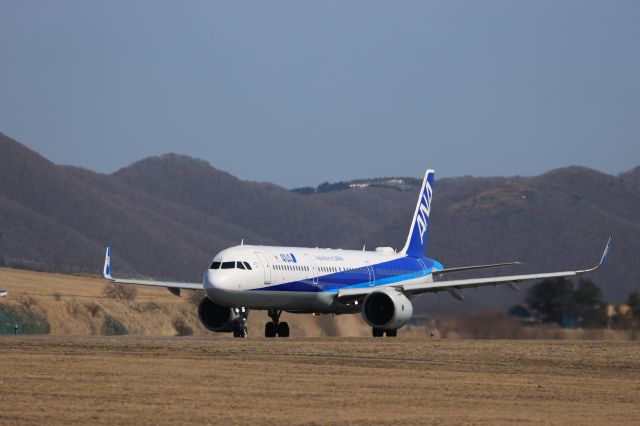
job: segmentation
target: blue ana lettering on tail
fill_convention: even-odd
[[[427,181],[425,186],[425,190],[422,195],[422,200],[419,208],[417,220],[421,241],[424,244],[424,235],[427,229],[428,223],[428,219],[430,215],[430,210],[432,195],[432,190],[430,185],[428,181]]]
[[[413,257],[421,257],[425,256],[427,246],[430,217],[433,193],[433,187],[435,174],[433,170],[427,170],[424,179],[423,184],[419,193],[413,220],[405,246],[402,252]]]

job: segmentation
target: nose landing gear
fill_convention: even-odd
[[[272,321],[265,324],[265,337],[269,338],[278,336],[281,337],[289,337],[289,326],[287,322],[279,322],[279,318],[282,312],[281,310],[269,310],[268,313],[269,316]]]
[[[248,338],[248,329],[246,325],[247,318],[249,313],[249,310],[243,307],[239,308],[235,308],[236,312],[239,316],[236,327],[233,332],[234,337],[243,338]]]

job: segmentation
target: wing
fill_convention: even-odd
[[[574,276],[595,271],[605,265],[612,240],[610,235],[599,263],[590,269],[571,271],[507,276],[484,278],[456,280],[449,280],[430,283],[406,284],[392,284],[387,286],[398,290],[409,296],[413,296],[429,292],[446,291],[450,291],[455,298],[462,299],[461,289],[470,287],[475,288],[484,286],[505,284],[512,288],[517,290],[516,283],[523,281],[535,280],[558,277],[565,277]],[[343,289],[339,290],[337,297],[340,302],[348,303],[354,300],[360,300],[370,293],[379,289],[383,286],[365,288]]]
[[[204,288],[202,283],[169,282],[150,280],[119,279],[113,278],[111,274],[111,266],[110,245],[107,245],[103,274],[104,278],[115,283],[135,285],[139,285],[161,287],[168,288],[173,294],[180,295],[180,289],[201,290]]]

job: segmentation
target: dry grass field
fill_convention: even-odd
[[[512,341],[340,338],[275,340],[189,337],[185,338],[23,337],[0,337],[0,424],[365,424],[640,424],[640,344],[636,342]]]

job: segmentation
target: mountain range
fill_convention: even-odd
[[[198,282],[212,256],[224,248],[241,243],[360,249],[388,246],[400,249],[406,238],[421,181],[420,177],[365,179],[291,191],[270,183],[245,181],[215,168],[205,161],[175,154],[147,158],[107,175],[76,167],[57,165],[0,132],[0,263],[11,266],[30,262],[99,273],[106,243],[111,242],[114,274]],[[591,267],[598,259],[608,235],[613,234],[615,239],[608,267],[590,277],[602,287],[608,301],[622,302],[630,291],[640,289],[640,166],[616,176],[573,165],[532,177],[467,177],[436,179],[427,253],[449,267],[516,260],[524,264],[502,273],[542,272]],[[522,299],[523,295],[502,288],[465,291],[466,300],[460,304],[445,293],[423,297],[418,307],[434,311],[467,310],[487,306],[506,306]]]

